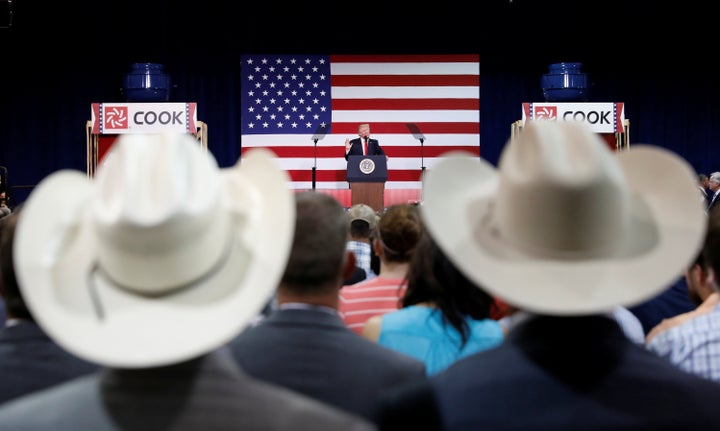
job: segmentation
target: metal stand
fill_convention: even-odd
[[[317,138],[313,138],[314,144],[314,164],[312,168],[312,190],[316,190],[316,182],[317,160],[317,143],[319,139]]]
[[[312,190],[316,189],[317,160],[317,142],[325,137],[327,130],[327,125],[319,125],[312,137],[314,144],[314,163],[312,169]]]

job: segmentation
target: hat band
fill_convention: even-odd
[[[504,234],[497,219],[497,213],[493,208],[489,208],[473,231],[478,241],[485,242],[491,250],[503,250],[502,254],[509,255],[529,257],[550,260],[586,260],[614,256],[628,234],[625,222],[621,224],[620,233],[614,236],[615,242],[609,241],[604,244],[597,243],[590,247],[572,249],[546,246],[519,240],[509,235]]]
[[[184,292],[199,285],[213,277],[223,266],[227,264],[232,253],[234,243],[233,239],[235,235],[228,235],[223,251],[218,260],[204,273],[190,281],[173,286],[166,287],[162,290],[141,291],[134,287],[123,284],[112,278],[96,259],[91,266],[87,276],[87,286],[93,307],[99,320],[105,319],[105,314],[101,299],[98,290],[96,282],[97,277],[101,278],[111,286],[132,294],[148,298],[154,298],[167,297]]]

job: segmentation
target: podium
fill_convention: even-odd
[[[348,157],[347,172],[347,180],[350,184],[352,205],[363,203],[368,205],[373,208],[376,212],[381,213],[384,209],[384,187],[388,177],[387,168],[387,161],[385,155],[362,156],[353,155]]]

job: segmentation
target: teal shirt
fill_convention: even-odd
[[[492,319],[476,320],[468,317],[467,321],[470,328],[470,336],[466,344],[461,349],[461,336],[450,324],[443,325],[441,311],[436,309],[420,306],[411,306],[383,315],[381,325],[378,343],[388,348],[401,352],[425,362],[427,375],[433,375],[443,370],[459,359],[483,350],[489,349],[497,346],[502,342],[504,337],[501,326],[498,322]]]

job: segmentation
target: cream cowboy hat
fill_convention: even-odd
[[[580,122],[534,122],[528,124],[503,150],[497,169],[481,159],[453,155],[438,163],[428,172],[424,186],[423,216],[429,231],[450,259],[470,278],[487,291],[526,311],[555,315],[589,314],[609,311],[618,305],[632,306],[659,293],[679,277],[701,246],[706,228],[706,214],[696,198],[695,173],[686,161],[666,149],[643,145],[616,154],[595,134]]]
[[[78,171],[59,171],[46,177],[27,198],[17,228],[14,255],[23,296],[37,321],[56,342],[78,356],[103,365],[130,368],[159,366],[196,357],[227,343],[255,317],[271,297],[285,267],[293,235],[295,210],[292,192],[286,187],[287,177],[268,150],[251,150],[233,168],[219,169],[214,158],[189,135],[134,135],[122,135],[106,156],[93,181]]]

